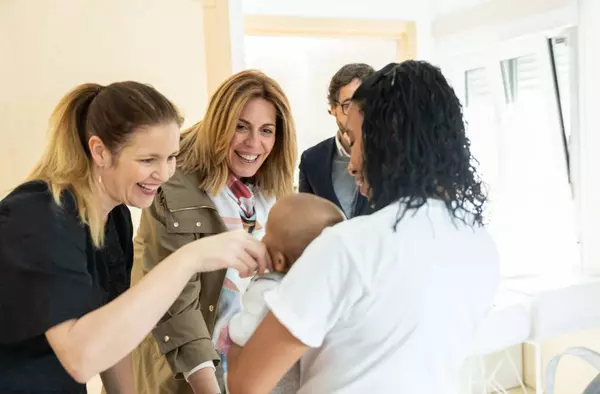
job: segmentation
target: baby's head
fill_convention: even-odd
[[[279,199],[270,211],[266,225],[266,231],[263,241],[271,256],[274,270],[281,273],[286,273],[300,256],[308,245],[327,227],[332,226],[344,220],[344,216],[339,208],[329,201],[311,194],[300,193],[287,196]]]

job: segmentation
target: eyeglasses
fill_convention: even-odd
[[[336,101],[336,105],[337,105],[341,106],[342,112],[344,115],[348,115],[348,110],[351,103],[351,102],[347,101],[349,102],[340,103]]]

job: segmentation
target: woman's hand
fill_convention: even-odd
[[[179,249],[176,253],[185,253],[185,260],[191,261],[194,272],[203,272],[212,271],[229,268],[233,268],[239,271],[241,277],[247,277],[253,275],[256,271],[260,274],[271,267],[271,263],[269,255],[265,246],[244,230],[227,232],[215,235],[192,242]]]

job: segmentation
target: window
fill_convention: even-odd
[[[466,105],[468,107],[477,106],[483,102],[491,99],[491,89],[488,82],[485,68],[479,68],[471,70],[465,72],[465,83]]]
[[[505,101],[507,105],[515,104],[520,100],[527,100],[535,97],[541,86],[540,73],[538,61],[536,55],[528,55],[520,57],[501,61],[501,66],[503,79],[503,83],[505,95]]]
[[[548,39],[553,69],[553,73],[557,102],[559,109],[564,150],[567,163],[567,167],[570,175],[570,154],[569,149],[570,145],[572,124],[571,113],[571,75],[572,70],[571,63],[571,49],[569,45],[568,37],[563,36]]]
[[[570,88],[571,78],[570,55],[567,39],[540,37],[534,40],[522,40],[486,50],[472,58],[455,60],[470,64],[462,69],[466,127],[474,155],[480,163],[479,170],[488,187],[489,200],[486,216],[490,231],[495,239],[501,256],[503,276],[509,277],[570,272],[579,261],[575,227],[574,204],[569,181],[569,157],[565,142],[570,134]],[[455,63],[451,68],[460,69]]]
[[[470,140],[472,153],[478,161],[480,174],[488,186],[488,197],[492,200],[495,192],[493,185],[497,184],[497,165],[498,161],[497,154],[495,126],[495,112],[492,89],[486,68],[476,68],[465,72],[465,100],[466,106],[465,110],[466,128],[467,135]],[[490,221],[493,215],[492,205],[488,204],[484,213],[486,221]]]

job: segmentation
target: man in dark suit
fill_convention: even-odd
[[[329,113],[336,118],[338,130],[335,136],[325,140],[303,152],[299,167],[299,192],[310,193],[328,199],[340,207],[348,218],[361,215],[369,214],[371,210],[367,200],[359,193],[354,179],[349,173],[347,169],[350,157],[350,151],[345,130],[348,109],[352,96],[362,81],[374,72],[373,68],[366,64],[354,63],[343,66],[333,77],[330,83],[328,91]]]

